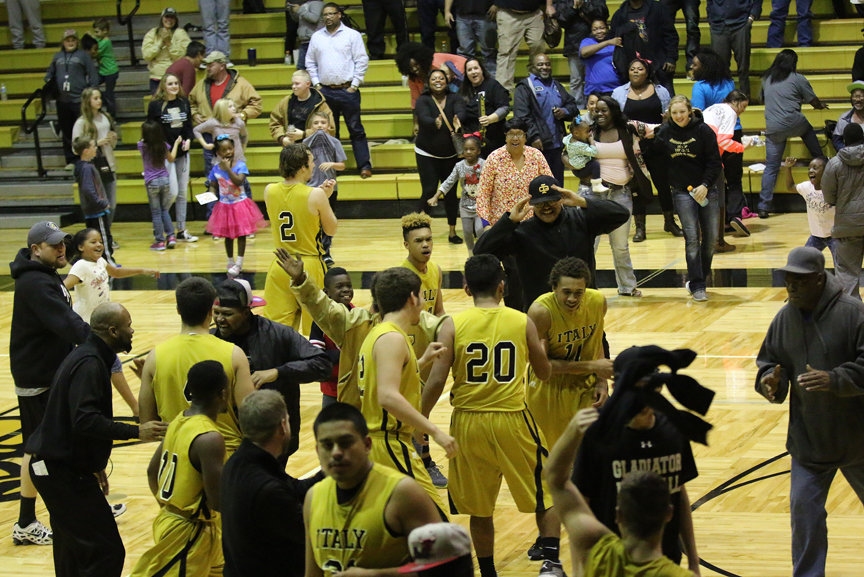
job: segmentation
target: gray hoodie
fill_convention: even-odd
[[[828,204],[836,205],[835,221],[832,231],[832,237],[839,238],[864,236],[864,144],[842,148],[835,157],[830,159],[825,169],[822,180],[822,189],[825,200]]]
[[[790,413],[786,448],[794,458],[803,465],[827,464],[840,466],[864,461],[864,303],[843,293],[839,282],[828,272],[825,287],[815,310],[809,316],[788,303],[777,314],[770,325],[757,358],[756,391],[761,394],[760,380],[763,374],[772,370],[777,363],[782,367],[780,383],[773,402],[782,403],[788,395],[790,399]],[[807,392],[797,384],[797,377],[805,372],[808,364],[815,369],[829,371],[830,377],[830,391]]]

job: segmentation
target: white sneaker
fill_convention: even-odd
[[[227,271],[227,275],[231,278],[234,278],[240,275],[242,269],[240,264],[234,264],[233,266],[229,267]]]
[[[692,294],[693,300],[697,302],[704,302],[708,301],[707,293],[705,289],[696,289]]]
[[[117,503],[110,506],[114,517],[116,518],[122,515],[126,512],[127,508],[126,504],[121,503]]]
[[[609,188],[604,185],[601,179],[591,179],[591,183],[592,191],[596,193],[601,193],[608,192]]]
[[[286,53],[284,59],[284,64],[290,66],[294,64],[293,59],[293,55],[290,53]]]
[[[13,526],[12,538],[15,545],[28,545],[32,544],[39,545],[53,545],[53,534],[51,530],[46,527],[37,520],[22,529],[17,522]]]
[[[198,237],[191,234],[186,230],[182,230],[176,237],[178,241],[187,242],[194,242],[198,241]]]

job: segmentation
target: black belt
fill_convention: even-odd
[[[602,184],[611,190],[619,190],[624,188],[628,185],[621,185],[608,182],[604,180],[603,179]]]
[[[351,86],[351,81],[340,84],[326,85],[324,85],[328,88],[335,89],[345,89]]]

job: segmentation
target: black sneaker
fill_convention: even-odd
[[[541,567],[538,577],[567,577],[560,562],[545,560]]]
[[[457,244],[455,245],[461,244],[463,243],[463,239],[457,235],[449,236],[448,241],[452,244]]]
[[[433,460],[426,469],[432,481],[433,485],[437,488],[446,488],[448,485],[448,480],[446,476],[442,473],[435,462]]]
[[[544,559],[543,552],[543,548],[541,544],[541,539],[539,535],[533,545],[528,549],[527,554],[530,560],[535,561]]]
[[[729,226],[737,233],[745,237],[749,237],[751,234],[748,228],[746,227],[741,219],[737,217],[733,217],[729,222]]]

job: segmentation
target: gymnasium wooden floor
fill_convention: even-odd
[[[603,239],[598,254],[599,277],[609,302],[606,326],[613,354],[635,343],[694,348],[700,354],[688,372],[718,393],[708,419],[715,425],[707,447],[694,446],[700,476],[687,486],[693,503],[701,503],[693,515],[700,556],[723,572],[703,567],[702,575],[778,576],[790,574],[788,491],[789,458],[784,453],[788,407],[770,405],[754,392],[755,356],[767,327],[786,295],[770,271],[784,264],[786,252],[806,239],[807,223],[805,214],[775,216],[766,221],[746,221],[754,233],[749,239],[727,239],[738,246],[737,252],[715,256],[716,287],[709,289],[710,302],[697,304],[687,299],[680,273],[685,268],[683,241],[662,232],[660,217],[649,217],[648,242],[631,246],[632,257],[645,295],[641,300],[618,297],[610,279],[612,264],[608,243]],[[7,353],[13,293],[7,265],[26,238],[26,230],[1,231],[0,238],[7,257],[0,269],[0,312],[0,440],[0,575],[53,575],[50,547],[14,547],[9,536],[17,514],[19,424]],[[126,502],[129,511],[117,521],[127,549],[126,574],[151,542],[151,523],[158,508],[146,485],[145,467],[156,445],[134,444],[115,448],[110,466],[111,500]],[[115,236],[122,245],[116,256],[123,265],[154,267],[167,273],[224,273],[224,248],[208,237],[161,254],[149,252],[149,224],[116,224]],[[130,309],[135,330],[134,349],[126,358],[146,354],[150,347],[180,330],[172,290],[179,278],[169,274],[160,280],[138,279],[121,285],[131,290],[114,290],[112,298]],[[332,249],[335,260],[350,271],[374,271],[401,263],[404,254],[398,222],[394,220],[342,221]],[[844,480],[837,480],[828,502],[830,542],[828,575],[861,576],[860,537],[864,532],[861,506]],[[525,552],[536,534],[533,516],[517,513],[505,485],[499,500],[496,564],[502,577],[535,576],[540,564],[528,561]],[[301,449],[288,464],[289,472],[300,477],[318,467],[310,426],[320,404],[319,386],[315,382],[303,387]],[[254,274],[256,292],[262,292],[264,275],[271,261],[272,241],[267,230],[250,242],[245,268]],[[447,271],[459,271],[466,257],[465,247],[448,245],[444,220],[435,220],[435,260]],[[468,298],[457,288],[445,290],[445,309],[452,313],[468,307]],[[437,425],[448,425],[449,405],[445,392],[432,414]],[[355,304],[366,306],[369,301],[368,289],[356,290]],[[131,413],[115,393],[115,413],[122,417]],[[127,368],[129,384],[137,391],[138,381]],[[39,505],[39,518],[48,522],[47,512]],[[447,462],[440,453],[436,458],[446,472]],[[454,520],[467,526],[467,517]],[[565,555],[565,568],[569,569],[569,555]]]

